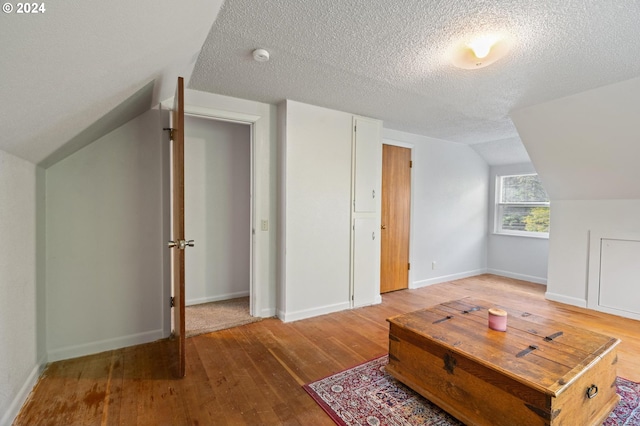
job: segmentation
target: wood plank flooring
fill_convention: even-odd
[[[187,370],[185,379],[175,380],[171,375],[165,340],[49,364],[13,425],[175,425],[332,425],[332,421],[300,386],[386,353],[388,348],[388,317],[467,296],[495,302],[622,339],[619,348],[618,376],[640,382],[640,322],[545,300],[543,286],[491,275],[482,275],[414,290],[404,290],[383,295],[383,304],[336,313],[290,323],[272,319],[186,339]]]

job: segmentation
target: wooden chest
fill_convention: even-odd
[[[620,340],[506,307],[475,299],[466,298],[390,318],[388,372],[396,378],[465,423],[471,425],[503,425],[507,426],[542,425],[600,425],[619,401],[615,386],[617,357],[615,349]],[[499,307],[508,312],[508,327],[506,332],[495,331],[488,328],[488,308]]]

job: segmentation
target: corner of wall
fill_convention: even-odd
[[[32,369],[28,377],[10,404],[7,410],[0,419],[0,426],[10,426],[19,413],[22,407],[28,399],[40,376],[46,365],[44,362],[40,362]]]
[[[36,167],[36,346],[38,358],[42,360],[41,363],[46,362],[47,344],[46,338],[47,334],[46,325],[46,170],[41,167]]]
[[[276,190],[277,219],[277,226],[278,234],[276,240],[276,253],[275,257],[276,263],[276,310],[278,318],[284,320],[286,308],[285,258],[286,242],[286,228],[284,225],[286,221],[286,131],[287,101],[286,100],[277,105],[277,157],[278,161],[276,173],[277,191]]]

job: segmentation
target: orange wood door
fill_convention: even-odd
[[[174,106],[172,114],[172,234],[173,241],[169,243],[173,250],[172,261],[173,289],[173,321],[172,368],[176,377],[184,377],[185,373],[185,302],[184,298],[185,288],[185,249],[184,198],[184,82],[182,77],[178,77]]]
[[[383,145],[382,185],[381,240],[381,265],[380,288],[381,293],[408,288],[409,252],[411,185],[411,149],[389,145]]]

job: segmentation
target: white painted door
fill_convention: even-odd
[[[634,314],[640,316],[640,287],[639,283],[640,271],[640,241],[612,239],[602,238],[601,243],[600,285],[599,292],[599,305],[603,307]]]
[[[354,219],[354,227],[353,280],[354,284],[353,289],[353,307],[365,306],[376,303],[377,296],[379,296],[379,269],[380,249],[378,225],[379,221],[376,217],[362,217]]]
[[[354,178],[355,182],[354,187],[354,212],[377,212],[380,204],[379,200],[380,195],[378,190],[380,183],[381,155],[381,121],[368,119],[357,116],[354,120],[354,145],[353,154],[355,158],[354,163]]]

